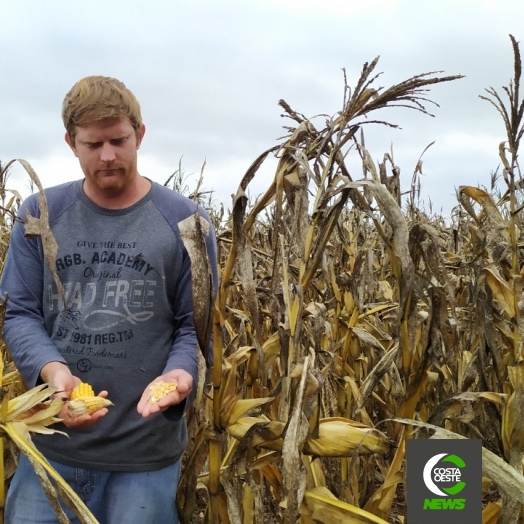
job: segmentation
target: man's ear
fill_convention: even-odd
[[[76,150],[74,143],[74,139],[72,139],[70,135],[66,132],[65,135],[65,140],[73,152],[75,156],[78,156]]]
[[[146,130],[146,128],[144,124],[142,124],[140,130],[136,132],[137,144],[137,150],[138,150],[140,146]]]

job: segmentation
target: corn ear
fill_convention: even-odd
[[[91,385],[87,383],[82,382],[76,387],[73,390],[70,397],[70,400],[86,397],[94,397],[95,394]]]
[[[390,449],[391,442],[383,433],[371,427],[346,418],[335,417],[321,419],[319,423],[319,438],[308,438],[304,444],[303,450],[304,454],[326,457],[339,457],[377,453],[382,453]],[[251,417],[243,417],[227,427],[228,433],[240,441],[253,425],[262,423],[259,430],[256,434],[251,435],[251,445],[274,450],[282,450],[282,436],[286,424],[278,421],[268,421],[261,418]]]
[[[388,438],[384,434],[373,428],[345,418],[334,417],[330,418],[321,419],[319,425],[319,438],[315,439],[311,438],[307,439],[304,445],[304,453],[324,457],[336,457],[351,456],[355,453],[359,455],[374,453],[381,453],[387,451],[390,447],[390,443]]]
[[[88,414],[90,415],[101,408],[110,406],[114,405],[112,402],[105,398],[98,396],[90,396],[88,397],[78,398],[68,401],[68,409],[70,416],[74,418],[77,417]]]

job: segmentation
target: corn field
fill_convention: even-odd
[[[220,281],[215,302],[210,301],[208,260],[201,252],[198,220],[182,233],[193,264],[195,319],[200,347],[205,348],[213,341],[213,367],[207,371],[202,357],[201,380],[196,403],[187,414],[190,437],[177,497],[181,523],[405,523],[406,504],[405,473],[406,440],[414,438],[468,438],[483,439],[483,524],[524,523],[524,419],[524,302],[522,295],[524,268],[524,194],[517,154],[524,129],[524,104],[520,97],[521,61],[518,42],[510,35],[514,59],[514,76],[501,94],[492,88],[485,89],[486,110],[498,110],[507,133],[500,146],[501,173],[493,173],[491,188],[459,186],[456,206],[448,219],[429,215],[418,208],[422,160],[417,161],[409,190],[403,191],[392,151],[376,162],[365,147],[364,132],[378,125],[397,126],[374,116],[378,110],[401,105],[429,115],[427,92],[435,84],[459,81],[461,77],[421,74],[385,89],[375,88],[377,59],[364,65],[357,85],[350,89],[344,76],[342,110],[331,118],[309,119],[281,100],[288,136],[256,158],[241,180],[230,211],[212,205],[212,196],[202,190],[202,176],[191,192],[176,175],[165,183],[187,192],[209,211],[217,232]],[[3,478],[7,487],[19,451],[27,455],[46,484],[50,500],[56,505],[59,495],[75,506],[81,522],[95,522],[88,511],[31,444],[30,431],[51,432],[60,406],[46,401],[53,389],[45,385],[26,392],[3,346],[1,424],[3,432]],[[10,228],[21,200],[16,192],[9,191],[9,163],[0,166],[2,218],[1,264],[7,251]],[[270,155],[279,161],[267,191],[252,203],[247,196],[249,185]],[[350,174],[349,160],[356,157],[363,170]],[[40,192],[41,186],[30,165],[21,161]],[[44,239],[46,224],[40,223],[36,230]],[[0,502],[3,508],[5,487],[1,487]]]

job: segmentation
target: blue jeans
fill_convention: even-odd
[[[164,469],[144,472],[117,472],[83,469],[69,466],[49,460],[50,463],[74,490],[101,524],[179,524],[175,503],[176,491],[180,475],[180,461]],[[28,523],[32,524],[57,523],[58,520],[31,465],[21,453],[19,464],[8,490],[5,511],[5,524]],[[72,523],[80,523],[73,513],[61,500],[61,504]]]

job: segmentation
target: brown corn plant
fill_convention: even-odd
[[[427,113],[425,92],[430,85],[462,78],[458,76],[434,77],[432,73],[418,75],[387,89],[374,88],[377,59],[365,66],[353,92],[345,82],[342,110],[318,128],[308,119],[280,100],[286,116],[294,123],[283,143],[262,153],[246,172],[235,195],[231,216],[219,232],[220,287],[215,305],[213,388],[190,420],[194,438],[179,491],[179,506],[185,522],[194,520],[196,482],[205,484],[209,499],[206,517],[207,522],[264,522],[270,513],[277,522],[333,521],[336,515],[357,522],[382,522],[390,510],[401,475],[405,435],[399,424],[389,424],[388,434],[375,428],[376,423],[398,415],[412,417],[432,361],[416,353],[416,332],[423,329],[416,305],[422,292],[416,286],[416,271],[410,252],[409,228],[391,188],[381,183],[371,157],[356,133],[366,124],[396,125],[367,117],[375,110],[401,105]],[[265,159],[273,153],[279,158],[274,179],[267,191],[249,208],[247,188]],[[347,168],[347,154],[358,155],[371,178],[354,182]],[[374,473],[379,468],[387,480],[379,486]],[[371,408],[373,396],[383,397],[381,408]],[[208,469],[199,480],[195,473],[207,464]]]
[[[516,154],[521,133],[520,58],[518,46],[511,36],[515,58],[515,79],[505,90],[510,100],[507,111],[495,90],[488,90],[505,121],[509,139],[501,147],[508,190],[498,199],[481,188],[461,187],[451,223],[416,209],[417,177],[421,170],[421,159],[416,163],[406,214],[401,207],[399,169],[388,152],[377,166],[364,146],[362,124],[393,124],[367,116],[373,110],[401,104],[427,113],[423,93],[429,85],[460,78],[419,75],[388,89],[373,89],[375,61],[365,65],[354,91],[345,84],[342,110],[319,126],[280,100],[285,116],[294,123],[283,143],[259,155],[243,178],[233,202],[232,216],[219,227],[221,282],[215,307],[215,366],[211,384],[192,426],[194,438],[187,457],[193,485],[184,477],[180,492],[187,523],[195,519],[195,506],[187,503],[199,485],[204,502],[199,506],[207,522],[399,522],[405,508],[404,469],[406,438],[482,438],[484,447],[484,523],[518,522],[523,495],[520,406],[522,392],[521,281],[522,238],[520,179]],[[273,153],[279,160],[273,181],[267,191],[251,206],[246,195],[249,184],[266,158]],[[347,157],[358,154],[364,170],[360,179],[349,173]]]

